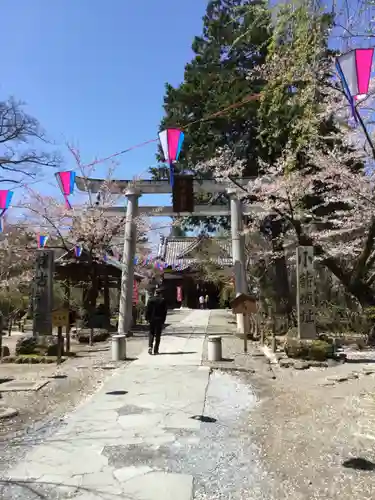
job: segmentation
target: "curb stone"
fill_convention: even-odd
[[[1,407],[0,405],[0,420],[4,420],[5,419],[14,417],[18,415],[19,411],[12,408],[6,407]]]

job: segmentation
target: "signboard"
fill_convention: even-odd
[[[232,312],[235,314],[243,314],[247,315],[256,313],[257,311],[256,303],[256,299],[250,295],[244,294],[240,294],[231,302]]]
[[[69,310],[65,309],[60,309],[62,310],[56,310],[52,312],[52,323],[53,327],[68,327],[69,325]]]
[[[139,301],[139,297],[138,284],[136,280],[134,280],[133,283],[133,304],[136,305],[137,305]]]
[[[297,307],[298,329],[298,334],[300,339],[316,339],[315,310],[315,293],[314,270],[314,251],[312,246],[297,247],[296,255],[297,267],[296,265],[297,288]]]
[[[178,302],[182,302],[183,301],[182,288],[181,286],[177,286],[177,300]]]
[[[185,212],[194,212],[194,193],[193,176],[185,175],[174,175],[174,183],[173,187],[172,194],[173,211],[178,213]]]
[[[32,302],[33,316],[33,334],[37,336],[40,335],[52,335],[52,318],[53,296],[53,283],[54,261],[54,252],[50,249],[37,249],[35,275],[33,286],[33,298]]]

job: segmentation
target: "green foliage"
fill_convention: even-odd
[[[278,11],[274,31],[268,46],[266,79],[267,83],[262,93],[261,104],[259,108],[259,138],[262,145],[262,157],[271,162],[281,155],[286,146],[295,152],[295,164],[289,168],[298,167],[301,160],[299,154],[321,133],[321,120],[319,113],[321,87],[317,84],[320,78],[329,76],[320,73],[328,64],[328,29],[332,21],[329,16],[320,12],[315,12],[309,8],[310,1],[303,1],[297,7],[293,4],[287,4],[280,7]]]
[[[295,359],[303,359],[319,361],[325,361],[325,360],[333,357],[334,353],[334,347],[332,343],[327,341],[323,340],[304,341],[288,335],[284,345],[284,350],[288,357]]]
[[[204,118],[230,106],[239,104],[251,95],[259,92],[262,84],[250,82],[247,77],[249,70],[265,61],[271,14],[264,1],[255,2],[248,0],[215,0],[209,2],[203,21],[202,35],[195,37],[192,46],[195,55],[192,61],[186,65],[183,83],[176,88],[166,83],[164,102],[165,116],[160,125],[160,129],[171,127],[183,127],[190,122],[186,131],[184,148],[177,169],[194,171],[197,164],[209,160],[215,155],[218,148],[225,146],[230,147],[237,157],[245,160],[245,175],[256,174],[257,142],[256,144],[258,102],[254,100],[225,112],[209,120]],[[204,218],[204,223],[211,232],[218,225],[227,224],[227,218]],[[165,177],[166,168],[150,170],[155,178]],[[196,224],[199,218],[188,219],[187,225]]]
[[[47,356],[35,354],[28,354],[30,355],[9,356],[2,358],[1,363],[6,363],[27,364],[50,364],[57,363],[57,356]],[[62,357],[60,361],[62,362],[66,361],[67,357]]]
[[[23,355],[34,354],[37,350],[38,345],[37,344],[37,339],[36,337],[28,336],[23,336],[17,340],[15,351],[16,355]]]
[[[319,361],[324,361],[333,357],[334,353],[334,347],[332,342],[328,342],[323,340],[313,340],[309,346],[308,353],[308,359]]]

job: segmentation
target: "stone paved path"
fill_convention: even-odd
[[[209,311],[181,312],[181,318],[175,317],[161,344],[161,355],[150,357],[146,351],[128,367],[118,369],[111,379],[90,400],[67,417],[60,429],[43,443],[32,449],[25,459],[8,473],[9,484],[1,495],[5,499],[73,499],[78,500],[119,499],[154,500],[192,500],[194,475],[171,472],[179,467],[163,467],[161,457],[167,445],[177,448],[197,445],[196,431],[202,426],[199,417],[203,414],[209,375],[209,368],[200,366],[205,333],[210,315]],[[172,334],[178,329],[184,335]]]

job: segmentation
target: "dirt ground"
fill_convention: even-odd
[[[267,472],[264,478],[264,500],[310,500],[314,499],[369,500],[375,498],[375,352],[350,352],[348,363],[328,368],[312,368],[300,371],[269,364],[255,344],[251,344],[247,355],[243,354],[243,341],[229,335],[223,337],[223,355],[228,360],[216,367],[237,371],[238,376],[250,383],[258,396],[258,404],[248,417],[249,430],[258,449],[262,464]]]

